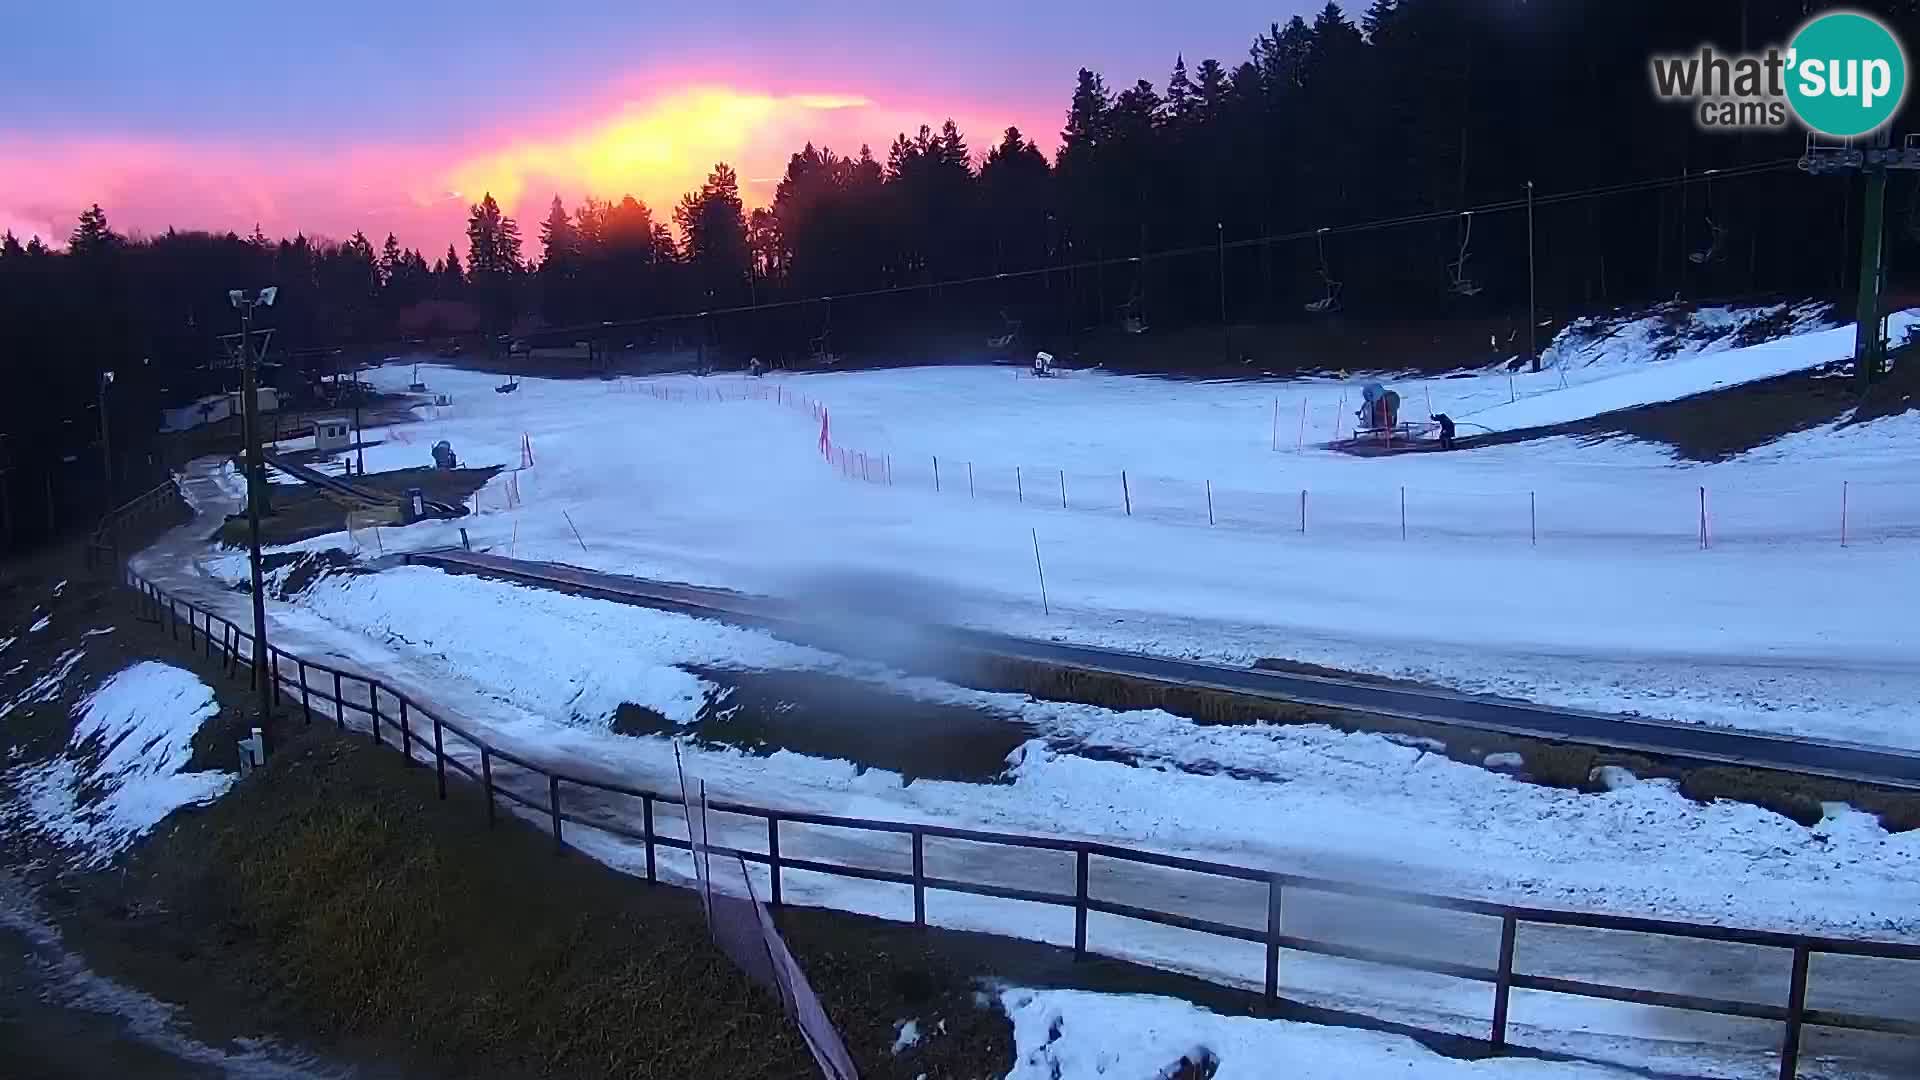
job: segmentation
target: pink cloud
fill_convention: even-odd
[[[808,141],[850,154],[864,141],[882,158],[894,134],[954,117],[979,155],[1010,122],[1050,146],[1053,108],[972,104],[955,110],[837,89],[764,89],[734,78],[710,77],[628,82],[592,102],[433,143],[368,143],[337,148],[294,142],[149,140],[85,135],[47,137],[0,134],[0,227],[62,244],[82,208],[98,201],[117,230],[155,232],[171,227],[249,232],[256,222],[272,237],[303,232],[339,239],[361,230],[378,242],[389,232],[432,256],[451,243],[463,250],[466,207],[487,190],[520,219],[530,248],[550,198],[557,193],[571,207],[585,194],[610,199],[633,193],[666,219],[681,193],[698,186],[716,160],[735,165],[749,206],[767,204],[789,155]]]

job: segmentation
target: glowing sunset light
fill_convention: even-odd
[[[742,197],[749,206],[767,206],[790,155],[809,142],[851,155],[865,142],[882,159],[893,136],[953,117],[981,153],[1010,122],[1051,144],[1052,110],[888,101],[849,91],[764,89],[723,78],[658,78],[573,105],[563,116],[509,119],[437,140],[369,140],[331,148],[288,140],[11,136],[0,130],[0,221],[19,235],[62,244],[85,206],[100,202],[117,230],[150,233],[175,228],[246,232],[257,222],[270,237],[306,235],[341,240],[360,230],[376,241],[389,233],[433,256],[451,245],[464,252],[467,207],[488,192],[522,223],[526,256],[537,255],[537,225],[556,193],[573,210],[586,195],[613,201],[630,194],[651,206],[658,221],[668,222],[681,195],[700,186],[716,162],[727,161],[742,178]]]
[[[720,86],[697,86],[673,90],[647,101],[626,103],[610,118],[556,138],[525,138],[458,162],[446,174],[446,186],[469,195],[488,190],[505,206],[524,214],[534,211],[533,203],[554,193],[614,198],[630,193],[663,212],[682,194],[699,186],[716,161],[761,163],[782,152],[780,148],[810,126],[811,114],[868,107],[873,103],[858,95],[813,93],[781,96]]]

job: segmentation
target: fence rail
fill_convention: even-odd
[[[781,905],[783,872],[800,871],[911,888],[914,925],[927,926],[926,896],[933,891],[1021,901],[1073,910],[1075,957],[1092,952],[1087,917],[1095,913],[1259,945],[1265,949],[1264,998],[1278,999],[1281,958],[1286,951],[1313,954],[1491,984],[1493,996],[1488,1042],[1495,1050],[1507,1047],[1510,994],[1518,989],[1782,1023],[1779,1077],[1795,1078],[1802,1031],[1809,1026],[1920,1037],[1920,1020],[1811,1008],[1806,1004],[1810,962],[1815,955],[1866,957],[1920,964],[1920,944],[1833,937],[1516,905],[1350,882],[1123,847],[1103,842],[844,816],[727,802],[708,802],[707,811],[760,821],[767,850],[708,843],[710,852],[768,868],[771,905]],[[393,745],[413,765],[433,767],[439,798],[446,799],[449,768],[482,788],[490,826],[502,799],[548,821],[556,851],[565,848],[568,825],[616,835],[644,845],[646,880],[659,882],[658,849],[691,850],[691,839],[659,832],[656,812],[663,806],[685,808],[681,796],[559,770],[496,746],[375,678],[295,655],[270,643],[266,668],[276,707],[297,708],[303,723],[329,719],[343,731],[362,727],[376,745]],[[1559,926],[1784,950],[1792,956],[1783,1005],[1643,989],[1516,970],[1515,945],[1520,927]],[[1319,893],[1499,919],[1501,940],[1492,966],[1460,963],[1286,933],[1283,916],[1288,891]],[[1089,887],[1094,860],[1162,868],[1266,887],[1266,924],[1247,927],[1100,897]],[[1074,865],[1074,890],[1052,891],[939,876],[926,871],[924,853],[928,839],[1071,854]],[[246,667],[250,686],[257,685],[250,630],[197,605],[172,596],[124,565],[118,581],[136,593],[142,618],[161,625],[174,640],[219,659],[230,678]],[[910,870],[892,870],[781,854],[782,829],[799,825],[910,838]],[[588,814],[584,804],[568,810],[562,794],[576,789],[639,799],[642,809],[640,828]],[[129,517],[150,512],[175,490],[171,482],[123,507]],[[531,785],[497,775],[502,762],[524,772]],[[449,739],[462,742],[479,766],[461,761]]]

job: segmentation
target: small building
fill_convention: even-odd
[[[315,450],[321,452],[345,450],[351,445],[350,423],[345,417],[325,417],[313,419],[313,429]]]

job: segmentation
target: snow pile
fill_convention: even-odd
[[[1576,318],[1558,333],[1542,354],[1543,367],[1581,369],[1687,358],[1834,327],[1831,306],[1818,300],[1756,307],[1705,306],[1689,311],[1677,305],[1663,305],[1646,314],[1624,320],[1615,315]]]
[[[1851,325],[1790,336],[1742,348],[1701,349],[1683,363],[1662,363],[1629,367],[1623,373],[1537,394],[1459,417],[1470,427],[1499,432],[1558,425],[1635,407],[1673,401],[1720,389],[1768,379],[1847,359],[1854,348],[1854,329]],[[1920,322],[1920,312],[1909,311],[1893,315],[1888,322],[1888,334],[1896,340]]]
[[[304,606],[320,618],[370,636],[438,654],[536,714],[588,724],[605,723],[623,702],[646,706],[679,725],[692,721],[712,685],[674,665],[687,664],[739,667],[823,667],[837,662],[828,654],[793,646],[766,635],[707,621],[648,612],[608,602],[570,603],[570,598],[536,589],[471,580],[460,584],[438,570],[402,566],[380,574],[326,577],[306,593]]]
[[[1294,1080],[1402,1080],[1411,1076],[1426,1080],[1601,1080],[1634,1074],[1585,1064],[1506,1058],[1471,1061],[1440,1056],[1405,1036],[1295,1022],[1219,1015],[1177,998],[1113,995],[1079,991],[1010,989],[1002,993],[1001,1002],[1013,1022],[1016,1061],[1006,1080],[1106,1080],[1110,1077],[1147,1078],[1173,1076],[1182,1063],[1216,1062],[1215,1080],[1250,1080],[1279,1076]]]
[[[212,690],[189,671],[147,660],[110,676],[81,703],[65,754],[48,762],[18,768],[6,777],[24,798],[4,813],[9,820],[21,819],[60,844],[80,849],[84,865],[101,865],[179,807],[207,803],[227,791],[234,776],[217,771],[181,772],[192,755],[190,742],[202,723],[219,712]]]

